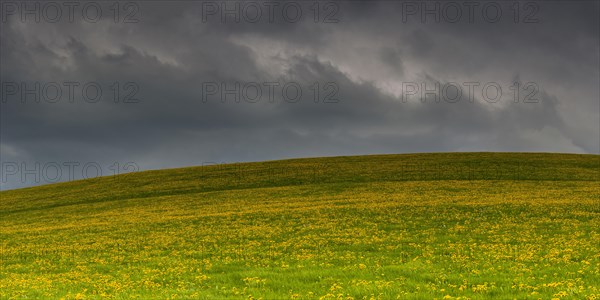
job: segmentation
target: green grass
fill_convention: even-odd
[[[383,299],[600,299],[600,155],[517,153],[435,153],[299,159],[150,171],[0,192],[0,216],[2,264],[0,275],[0,298],[83,298],[152,299],[177,298],[210,299],[216,298]]]

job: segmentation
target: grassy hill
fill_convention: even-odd
[[[523,299],[600,299],[600,155],[517,153],[433,153],[300,159],[220,165],[142,172],[0,192],[0,234],[2,250],[2,268],[0,274],[0,298],[132,298],[149,299],[181,298],[348,299],[478,299],[482,298]]]

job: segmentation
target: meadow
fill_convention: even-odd
[[[415,299],[600,299],[600,155],[524,153],[433,153],[319,158],[218,165],[132,173],[0,192],[0,234],[1,248],[0,299]]]

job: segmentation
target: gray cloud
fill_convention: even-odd
[[[598,2],[539,2],[538,23],[515,23],[508,3],[500,2],[505,13],[498,23],[489,23],[476,13],[474,22],[421,22],[417,14],[402,22],[403,3],[387,1],[369,2],[337,2],[326,11],[322,4],[318,22],[314,21],[310,2],[299,2],[304,13],[301,22],[288,22],[277,13],[273,22],[222,21],[215,15],[202,22],[203,2],[139,2],[138,23],[115,23],[108,14],[96,23],[82,21],[50,23],[22,22],[12,15],[0,28],[3,92],[9,83],[55,82],[63,86],[63,95],[56,103],[27,101],[22,104],[18,95],[7,97],[1,105],[0,161],[5,165],[24,162],[28,168],[53,162],[98,163],[108,175],[114,163],[134,162],[142,169],[200,165],[206,162],[254,161],[295,157],[387,153],[455,151],[526,151],[600,153]],[[415,95],[403,102],[403,83],[425,84],[427,88],[453,83],[463,86],[463,97],[455,103]],[[260,85],[263,96],[256,104],[243,99],[238,103],[229,94],[223,103],[217,94],[203,101],[202,88],[207,83],[231,87],[253,83]],[[45,183],[17,174],[3,174],[2,189]],[[82,86],[93,81],[102,88],[102,97],[94,104],[82,100]],[[491,81],[502,87],[502,98],[491,104],[482,94],[481,87]],[[301,86],[302,97],[293,103],[282,96],[282,88],[287,82]],[[518,104],[510,87],[515,82],[536,84],[520,91]],[[66,96],[65,82],[79,82],[72,104]],[[472,98],[467,100],[465,82],[479,82]],[[266,83],[279,83],[271,100]],[[523,103],[523,98],[533,91],[537,103]],[[136,103],[121,103],[129,94],[135,94]],[[336,23],[322,23],[332,11]],[[115,82],[119,83],[119,102],[115,104]],[[315,82],[319,88],[315,102]]]

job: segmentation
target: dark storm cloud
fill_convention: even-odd
[[[108,14],[95,24],[80,20],[51,23],[22,22],[17,18],[10,18],[0,27],[3,91],[7,82],[32,84],[54,82],[61,84],[78,82],[72,104],[64,94],[55,104],[43,100],[37,103],[30,97],[22,104],[18,95],[5,98],[1,108],[1,162],[25,162],[27,168],[34,168],[34,163],[95,162],[106,170],[115,163],[135,162],[142,169],[198,165],[208,162],[235,162],[311,156],[444,151],[531,151],[599,153],[598,64],[598,4],[594,2],[540,2],[537,23],[515,23],[508,2],[500,2],[506,15],[497,23],[487,22],[476,12],[474,22],[421,21],[419,13],[403,20],[403,2],[338,2],[327,10],[321,5],[317,23],[310,9],[314,2],[299,2],[304,14],[301,21],[291,23],[277,13],[271,23],[263,17],[258,23],[228,19],[224,24],[218,15],[203,16],[204,2],[139,2],[138,23],[114,22]],[[455,83],[462,87],[463,96],[456,103],[414,95],[404,102],[402,95],[406,83],[429,88]],[[263,95],[256,103],[243,99],[238,103],[230,96],[202,94],[206,86],[232,88],[238,83],[252,95],[258,85]],[[97,103],[89,103],[81,98],[83,84],[96,82],[104,92]],[[491,104],[480,88],[490,82],[502,87],[502,98]],[[33,184],[31,175],[24,181],[16,173],[1,184],[4,189]],[[301,86],[302,96],[295,102],[282,96],[283,85]],[[510,87],[514,82],[536,84],[530,89],[520,91],[518,104]],[[469,100],[466,96],[468,81],[480,83]],[[535,103],[523,103],[522,99],[535,89]],[[114,82],[119,83],[119,103],[114,102]],[[269,84],[276,84],[274,97],[268,98]],[[123,98],[133,94],[131,103],[123,103]]]

